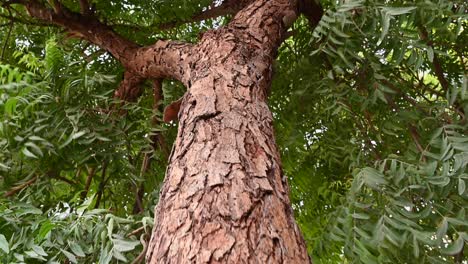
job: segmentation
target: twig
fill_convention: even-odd
[[[141,253],[132,261],[132,264],[138,264],[142,262],[144,260],[148,247],[147,241],[145,240],[146,234],[143,234],[142,236],[141,234],[140,241],[143,246],[143,249]]]
[[[14,187],[9,191],[4,194],[4,197],[10,197],[14,195],[20,191],[26,188],[34,183],[38,178],[38,176],[35,176],[35,177],[31,179],[26,182]]]
[[[65,182],[71,185],[76,185],[77,183],[75,181],[71,180],[59,175],[54,175],[51,177]]]
[[[5,54],[6,48],[10,39],[12,30],[14,25],[14,21],[12,20],[10,20],[10,24],[8,32],[6,38],[3,40],[5,41],[3,46],[2,51],[0,58],[0,61],[2,61],[4,60],[4,56]],[[12,16],[11,13],[11,11],[8,7],[7,9],[8,11],[10,16]]]
[[[93,166],[88,172],[88,176],[86,180],[85,187],[83,191],[80,196],[83,201],[86,197],[89,191],[92,181],[93,178],[95,174],[95,169]]]
[[[96,200],[95,208],[98,208],[100,204],[104,190],[105,185],[107,181],[105,175],[106,177],[106,172],[108,164],[108,161],[104,161],[103,165],[102,166],[101,181],[98,188],[98,192]]]
[[[445,77],[439,60],[437,54],[434,53],[433,62],[433,66],[435,74],[439,81],[442,87],[446,92],[449,91],[449,84]],[[427,30],[422,26],[419,26],[420,34],[421,39],[426,42],[427,45],[433,49],[434,49],[434,47],[433,43],[429,38]]]
[[[143,177],[145,173],[149,171],[151,163],[153,153],[159,146],[162,151],[165,151],[165,147],[162,135],[159,133],[151,136],[151,141],[152,151],[145,154],[142,163],[140,172],[140,176]],[[163,98],[162,85],[163,79],[153,79],[153,109],[157,111],[160,106],[160,103]],[[144,183],[141,183],[139,187],[135,190],[135,201],[132,212],[136,214],[140,213],[144,211],[143,205],[144,187]],[[159,121],[155,116],[152,120],[152,125],[154,126],[158,125]]]
[[[130,236],[136,235],[140,233],[145,230],[145,226],[142,226],[137,229],[127,234],[127,237],[132,237]]]
[[[412,125],[408,125],[409,131],[412,138],[418,150],[421,154],[421,159],[424,163],[426,161],[426,157],[424,155],[424,149],[421,144],[419,140],[420,137],[418,132],[416,128]]]

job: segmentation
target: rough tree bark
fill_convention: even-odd
[[[278,46],[282,41],[287,29],[297,16],[296,6],[292,2],[263,0],[254,2],[237,13],[228,26],[218,30],[206,32],[186,62],[183,80],[188,90],[182,102],[178,135],[156,211],[155,225],[147,254],[147,263],[305,263],[309,262],[305,243],[295,222],[288,194],[288,187],[281,168],[280,159],[274,139],[271,114],[266,102],[271,81],[272,63]]]
[[[31,16],[62,27],[110,52],[127,69],[124,78],[115,95],[130,101],[141,95],[140,84],[146,79],[174,78],[181,81],[187,86],[187,92],[180,103],[178,135],[171,156],[155,217],[155,224],[146,257],[149,263],[309,263],[305,242],[293,218],[287,182],[282,171],[279,154],[275,143],[272,122],[272,115],[267,105],[267,98],[271,84],[272,66],[278,47],[287,35],[287,30],[301,12],[309,18],[310,23],[314,26],[321,17],[322,11],[314,0],[249,0],[237,1],[227,0],[223,3],[230,14],[235,14],[231,22],[225,27],[205,32],[197,45],[168,41],[159,41],[151,46],[141,47],[124,38],[94,17],[86,0],[81,1],[81,13],[74,13],[55,1],[51,9],[34,0],[11,0],[8,4],[23,4]],[[219,9],[198,17],[220,15]]]

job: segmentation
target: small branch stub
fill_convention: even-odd
[[[172,121],[178,120],[178,115],[183,97],[182,97],[178,100],[173,102],[164,109],[163,120],[166,123],[168,123]]]

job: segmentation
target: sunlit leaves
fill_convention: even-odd
[[[89,260],[98,259],[100,255],[108,262],[113,258],[121,260],[132,259],[141,247],[140,241],[134,236],[123,238],[122,236],[141,225],[139,220],[129,219],[119,222],[119,232],[112,236],[100,236],[106,230],[106,226],[102,224],[102,219],[107,218],[111,219],[115,217],[106,210],[93,210],[89,209],[80,214],[68,211],[65,207],[58,207],[45,212],[29,205],[19,204],[10,207],[6,206],[0,207],[0,223],[4,234],[0,234],[0,250],[7,254],[1,254],[1,260],[13,263],[13,259],[22,261],[34,259],[41,260],[59,260],[65,258],[74,263],[82,263]],[[77,205],[78,208],[86,208],[94,199],[90,199],[81,205]],[[103,244],[105,250],[100,252],[93,250]],[[8,236],[14,247],[9,247]],[[18,232],[12,233],[18,227]]]

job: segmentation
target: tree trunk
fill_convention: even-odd
[[[280,42],[285,26],[274,22],[275,17],[267,12],[270,6],[278,7],[268,1],[256,1],[268,9],[258,16],[258,6],[253,5],[237,15],[228,27],[205,33],[192,56],[188,58],[190,67],[184,77],[188,90],[182,102],[180,113],[179,130],[156,211],[155,224],[147,253],[147,263],[309,263],[305,242],[293,218],[287,183],[281,167],[280,159],[273,134],[272,115],[266,103],[268,91],[271,84],[272,63],[277,46]],[[258,23],[272,23],[274,31],[262,29],[252,32],[239,30],[236,21],[249,18]],[[283,6],[284,10],[292,9],[288,6]]]

